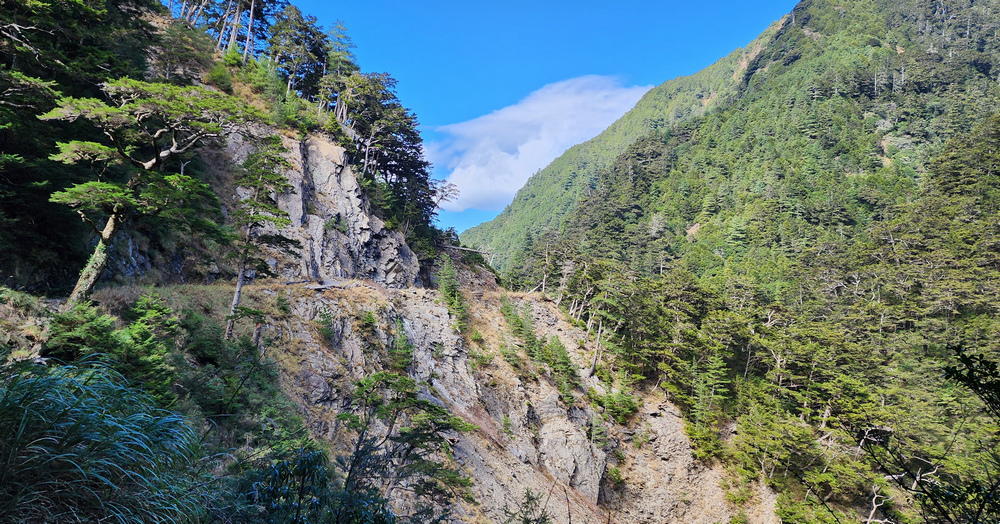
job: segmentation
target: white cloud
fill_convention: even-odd
[[[590,75],[550,84],[532,93],[516,104],[468,121],[440,127],[435,130],[446,137],[424,145],[429,161],[448,173],[447,180],[457,185],[460,191],[459,199],[444,205],[445,210],[457,212],[472,208],[488,211],[498,211],[508,204],[532,174],[544,167],[568,148],[595,136],[629,110],[651,86],[624,87],[615,77]]]

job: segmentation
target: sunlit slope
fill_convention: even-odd
[[[666,261],[680,259],[700,276],[717,275],[721,283],[737,267],[755,274],[758,281],[775,285],[771,292],[778,294],[784,268],[801,262],[799,257],[810,248],[828,243],[846,243],[917,196],[932,171],[931,160],[945,151],[947,140],[968,132],[1000,108],[1000,24],[998,0],[986,0],[970,5],[958,0],[932,5],[896,0],[822,1],[801,1],[779,33],[746,68],[738,96],[709,112],[639,140],[599,174],[594,188],[561,223],[561,239],[588,255],[628,262],[628,267],[655,275]],[[525,283],[536,281],[526,272]]]
[[[746,69],[775,36],[786,21],[787,17],[773,24],[745,48],[737,50],[696,74],[667,81],[648,92],[631,110],[596,137],[571,148],[531,178],[517,194],[513,202],[494,220],[467,230],[461,237],[463,244],[481,247],[498,254],[494,264],[502,268],[516,250],[523,246],[527,235],[534,235],[548,228],[558,228],[564,218],[574,210],[577,204],[593,187],[599,173],[631,144],[652,132],[700,115],[737,97]]]

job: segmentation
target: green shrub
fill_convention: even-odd
[[[282,294],[278,294],[275,298],[275,308],[280,315],[287,315],[291,314],[291,306],[289,301],[287,297]]]
[[[348,234],[348,227],[341,214],[338,213],[334,218],[327,220],[324,224],[324,229],[328,231],[333,230],[338,231],[343,234]]]
[[[605,409],[607,414],[620,424],[626,424],[629,418],[639,410],[639,406],[637,401],[631,393],[625,390],[619,390],[616,392],[599,395],[592,390],[588,394],[594,402]]]
[[[399,371],[404,371],[413,363],[414,347],[412,343],[408,338],[401,320],[397,320],[393,343],[389,349],[389,362],[392,369]]]
[[[712,458],[723,456],[724,446],[718,435],[718,430],[711,426],[695,424],[689,421],[685,425],[685,432],[691,441],[693,453],[697,460],[706,461]]]
[[[40,314],[44,312],[44,308],[38,298],[32,295],[0,286],[0,304],[6,305],[21,311],[31,314]]]
[[[515,369],[520,368],[521,364],[521,359],[517,352],[515,348],[505,344],[506,345],[501,346],[500,351],[502,356],[507,363]]]
[[[234,49],[230,49],[224,54],[223,59],[223,64],[228,67],[238,67],[242,65],[242,56],[238,50]]]
[[[174,346],[173,337],[178,334],[179,324],[171,309],[164,303],[159,295],[154,293],[141,296],[124,318],[132,322],[115,333],[120,342],[118,351],[110,354],[115,361],[115,368],[128,378],[131,383],[139,385],[149,392],[164,406],[176,400],[171,388],[176,377],[176,371],[169,358]]]
[[[334,321],[333,316],[329,310],[324,308],[318,314],[317,327],[317,331],[319,335],[324,342],[328,343],[337,335],[333,325]]]
[[[751,520],[750,519],[742,509],[738,514],[730,518],[729,524],[750,524]]]
[[[473,349],[469,349],[469,363],[472,370],[474,371],[478,369],[492,364],[493,360],[493,354]]]
[[[176,399],[171,389],[177,374],[169,358],[173,347],[173,338],[177,333],[178,323],[172,312],[157,294],[148,294],[140,297],[123,318],[131,323],[120,329],[114,329],[115,318],[102,314],[90,306],[78,304],[68,311],[54,315],[50,325],[50,337],[42,351],[43,356],[57,359],[68,363],[91,357],[105,360],[132,383],[152,394],[163,405],[169,405]]]
[[[223,63],[217,63],[209,69],[206,78],[206,83],[213,85],[226,93],[232,93],[232,77],[228,67]]]
[[[375,330],[378,325],[378,320],[373,311],[369,310],[365,310],[359,317],[361,323],[364,328],[370,330]]]
[[[184,352],[195,359],[196,363],[203,364],[219,365],[223,350],[223,331],[219,325],[194,310],[184,310],[179,326],[186,334],[183,347]]]
[[[95,353],[111,354],[117,351],[118,341],[112,335],[115,325],[115,318],[102,314],[96,309],[84,304],[77,304],[66,311],[55,314],[51,319],[49,329],[50,335],[41,352],[42,357],[58,359],[63,362],[72,362]]]
[[[616,488],[621,488],[624,483],[624,478],[622,474],[620,469],[616,466],[610,466],[607,471],[607,478],[613,483]]]

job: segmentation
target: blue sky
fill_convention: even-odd
[[[704,0],[700,2],[654,1],[451,1],[377,0],[345,2],[293,0],[305,13],[315,15],[324,27],[342,19],[357,46],[356,55],[363,72],[388,72],[399,81],[397,91],[402,102],[417,114],[436,178],[449,179],[458,184],[462,196],[440,213],[441,226],[462,230],[497,215],[529,176],[570,146],[594,136],[629,109],[646,89],[677,76],[692,74],[749,41],[796,5],[793,0],[742,1]]]

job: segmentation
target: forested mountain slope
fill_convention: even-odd
[[[647,92],[634,108],[596,137],[571,148],[531,178],[517,194],[513,202],[494,220],[471,228],[463,233],[461,238],[465,244],[482,247],[499,255],[494,262],[499,269],[507,268],[512,247],[522,247],[526,235],[536,235],[548,229],[558,229],[564,218],[575,209],[578,202],[594,187],[599,173],[631,144],[652,132],[667,128],[676,123],[701,115],[715,107],[728,102],[738,94],[748,64],[753,62],[785,23],[783,19],[775,23],[744,49],[738,49],[696,74],[671,80]]]
[[[656,125],[657,134],[692,135],[696,144],[682,148],[690,164],[673,166],[690,178],[671,187],[651,187],[652,198],[668,199],[694,191],[704,200],[678,210],[666,236],[684,239],[688,227],[730,215],[735,205],[745,206],[763,192],[770,192],[766,200],[798,206],[795,214],[811,225],[843,224],[846,228],[864,222],[874,209],[891,201],[917,184],[929,160],[949,137],[966,129],[993,110],[998,94],[996,4],[989,2],[962,3],[884,2],[801,2],[784,23],[761,36],[753,46],[761,45],[726,95],[703,115],[692,113],[683,126]],[[532,179],[509,208],[492,222],[464,234],[463,242],[501,251],[501,269],[511,269],[510,260],[543,229],[560,232],[568,215],[595,181],[592,177],[610,165],[611,152],[602,160],[575,161],[577,154],[573,149]],[[628,134],[615,125],[594,141],[626,145],[640,138],[638,133]],[[647,223],[659,210],[655,206],[639,205]],[[678,112],[656,113],[665,125]],[[567,173],[556,180],[548,180],[550,170]],[[771,210],[756,209],[758,216],[771,216]],[[646,98],[632,112],[642,112]],[[534,197],[531,207],[519,204]],[[646,96],[673,85],[669,82]],[[518,218],[534,213],[530,221]],[[614,181],[604,180],[609,191]]]
[[[501,290],[479,254],[454,248],[455,239],[431,226],[440,186],[428,177],[415,118],[396,97],[391,76],[360,72],[342,25],[327,31],[297,9],[275,0],[171,2],[173,10],[137,0],[0,2],[0,275],[12,288],[0,287],[0,510],[2,521],[256,522],[685,522],[995,522],[1000,520],[997,431],[1000,409],[1000,156],[998,2],[804,2],[746,51],[735,53],[704,75],[668,83],[642,103],[667,109],[634,113],[598,143],[604,159],[555,227],[523,239],[504,274],[507,286],[541,291]],[[78,280],[68,300],[29,295],[67,291]]]
[[[780,493],[777,512],[784,522],[911,521],[918,507],[930,522],[985,522],[997,519],[994,427],[998,320],[997,201],[1000,136],[1000,23],[998,2],[814,2],[801,2],[767,48],[747,68],[738,96],[724,105],[639,139],[611,164],[558,229],[534,237],[512,256],[504,274],[515,288],[540,289],[593,332],[604,349],[593,356],[591,371],[623,387],[661,389],[682,407],[700,457],[725,463],[743,483],[760,479]]]
[[[952,11],[945,5],[928,12],[899,2],[876,7],[866,2],[829,11],[820,3],[797,6],[794,20],[775,41],[769,57],[751,65],[741,98],[731,105],[658,134],[632,148],[601,178],[597,189],[566,228],[588,239],[588,246],[605,255],[623,258],[647,274],[655,272],[664,259],[687,254],[699,273],[718,267],[727,259],[759,258],[752,266],[760,267],[770,260],[790,260],[805,248],[827,239],[850,237],[883,216],[890,206],[913,198],[925,179],[930,158],[941,152],[947,139],[966,132],[994,111],[1000,98],[1000,43],[996,35],[998,23],[987,5]]]
[[[647,404],[596,376],[582,376],[596,342],[543,297],[509,293],[498,286],[481,257],[452,249],[453,238],[431,226],[439,185],[429,179],[414,115],[400,104],[388,74],[361,74],[342,25],[326,31],[296,8],[278,0],[172,2],[43,0],[0,2],[0,290],[0,521],[15,523],[80,521],[245,523],[550,522],[720,522],[737,514],[719,486],[723,467],[696,461],[677,408],[656,394]],[[766,500],[755,511],[773,521],[773,493],[755,483]]]

